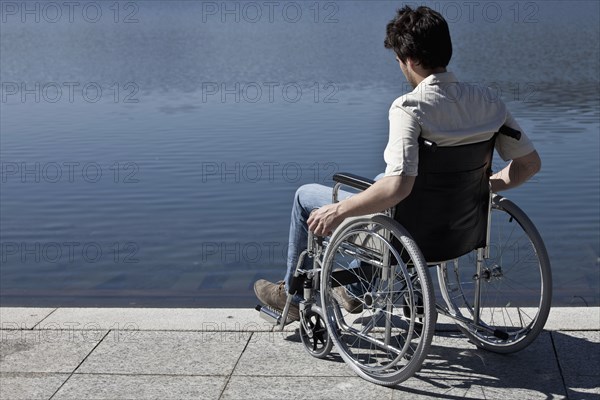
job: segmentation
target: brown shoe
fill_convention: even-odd
[[[285,288],[284,282],[280,281],[276,283],[272,283],[266,280],[258,280],[254,285],[254,290],[257,297],[262,303],[281,313],[283,312],[287,299],[287,294]],[[300,321],[299,313],[299,309],[297,304],[291,303],[289,309],[287,319],[289,321]]]
[[[363,312],[363,303],[356,297],[348,293],[344,286],[339,286],[334,288],[332,293],[334,297],[343,308],[347,311],[354,314]]]

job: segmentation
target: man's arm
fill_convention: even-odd
[[[493,175],[490,179],[491,188],[494,193],[501,191],[510,189],[518,186],[525,182],[538,172],[541,168],[541,160],[536,150],[524,156],[513,159],[504,169]]]
[[[329,234],[347,217],[369,214],[383,211],[396,205],[410,194],[416,177],[412,176],[390,176],[384,177],[377,181],[370,187],[366,190],[342,201],[322,207],[312,212],[308,220],[308,224],[309,230],[320,236],[324,236]]]

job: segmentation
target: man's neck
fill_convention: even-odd
[[[429,69],[423,69],[418,66],[413,69],[413,82],[411,82],[414,86],[414,87],[418,86],[421,82],[429,76],[433,74],[447,72],[447,70],[445,67],[441,67]]]

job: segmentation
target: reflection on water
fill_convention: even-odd
[[[332,174],[343,169],[372,177],[384,169],[382,154],[387,138],[387,111],[392,101],[408,89],[390,52],[382,47],[384,28],[397,6],[396,2],[340,2],[298,3],[305,16],[294,23],[278,18],[249,22],[214,18],[199,3],[139,1],[135,24],[114,23],[114,10],[106,8],[101,20],[93,24],[80,17],[55,23],[27,23],[8,15],[0,26],[0,70],[2,85],[0,155],[2,159],[1,224],[2,255],[0,287],[2,304],[150,305],[161,306],[244,306],[253,304],[251,285],[259,277],[280,279],[285,261],[290,204],[295,188],[307,182],[331,183]],[[445,9],[455,41],[452,68],[460,78],[493,86],[534,141],[543,159],[543,169],[532,182],[508,194],[534,219],[548,246],[555,274],[555,304],[599,304],[599,84],[598,45],[584,45],[599,34],[597,2],[539,2],[534,10],[525,3],[498,3],[502,13],[498,21]]]

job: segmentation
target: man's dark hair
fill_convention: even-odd
[[[448,25],[442,15],[428,7],[422,6],[413,11],[409,6],[405,6],[398,10],[395,18],[387,25],[386,36],[384,43],[385,47],[394,50],[400,60],[405,63],[409,58],[421,64],[423,68],[429,69],[447,66],[452,56],[452,45]]]

